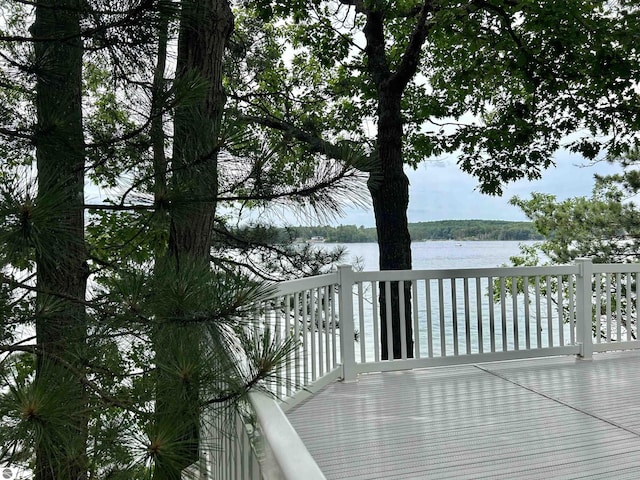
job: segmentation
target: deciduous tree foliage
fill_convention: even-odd
[[[369,188],[377,227],[381,269],[411,269],[410,238],[407,225],[408,183],[403,168],[446,153],[458,154],[460,168],[478,178],[481,191],[500,195],[502,183],[523,178],[535,179],[554,162],[552,156],[567,134],[582,131],[568,146],[592,159],[605,147],[610,153],[622,151],[635,141],[638,119],[636,83],[638,71],[636,43],[638,10],[633,2],[554,1],[387,1],[347,0],[332,2],[305,0],[293,2],[253,2],[255,10],[242,19],[246,34],[237,41],[237,48],[250,50],[246,63],[238,67],[238,77],[247,81],[236,83],[234,93],[241,117],[282,133],[279,138],[290,146],[340,159],[349,150],[354,164],[369,174]],[[394,356],[400,352],[397,300],[394,304]],[[407,346],[412,340],[407,324]],[[382,321],[386,309],[381,305]]]

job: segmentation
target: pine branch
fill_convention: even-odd
[[[369,173],[375,170],[376,162],[374,157],[367,157],[363,158],[360,154],[356,153],[354,158],[354,152],[343,145],[337,145],[320,137],[308,131],[302,129],[284,120],[272,116],[266,117],[254,115],[248,115],[240,114],[237,118],[243,122],[256,124],[280,131],[303,143],[308,147],[310,152],[321,154],[332,159],[342,161],[363,172]]]

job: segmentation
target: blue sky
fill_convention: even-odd
[[[454,158],[425,162],[416,170],[407,170],[410,182],[410,203],[408,211],[409,222],[415,222],[454,219],[491,219],[516,221],[527,220],[518,208],[509,205],[508,200],[514,196],[528,198],[532,192],[550,193],[555,195],[560,199],[577,196],[589,196],[593,186],[594,173],[605,174],[621,171],[618,166],[602,162],[590,165],[579,156],[560,151],[556,156],[556,165],[545,172],[540,180],[531,182],[524,180],[506,186],[503,197],[493,197],[481,194],[476,190],[477,182],[468,174],[464,173],[456,166]],[[368,227],[374,226],[375,222],[371,209],[346,209],[346,216],[336,219],[332,224],[351,224]]]

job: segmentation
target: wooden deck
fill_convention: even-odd
[[[361,375],[356,383],[333,383],[289,412],[289,419],[328,479],[557,479],[640,479],[640,351],[597,355],[590,362],[568,357],[560,357]]]

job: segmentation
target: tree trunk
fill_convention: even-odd
[[[408,180],[403,170],[403,120],[401,102],[407,86],[417,72],[421,51],[429,31],[428,17],[436,7],[426,0],[414,17],[416,21],[405,49],[396,65],[396,71],[391,69],[385,35],[386,2],[349,2],[357,5],[366,16],[363,32],[367,41],[365,49],[366,65],[371,82],[376,88],[378,105],[377,170],[370,175],[369,188],[372,198],[377,230],[381,270],[411,269],[411,241],[408,228],[407,212],[409,197]],[[413,357],[413,339],[411,315],[411,283],[405,281],[403,286],[404,304],[400,305],[400,290],[398,282],[392,283],[390,298],[385,297],[385,284],[380,284],[381,351],[383,359],[402,357],[402,341],[406,341],[406,357]],[[388,349],[387,316],[387,306],[389,302],[392,321],[392,353]],[[402,339],[402,326],[406,332]],[[401,320],[404,311],[404,325]]]
[[[377,152],[379,160],[379,170],[370,175],[368,185],[372,199],[377,231],[379,250],[379,270],[396,270],[411,269],[412,264],[411,253],[411,243],[406,212],[409,200],[409,183],[403,169],[402,143],[403,139],[402,120],[400,106],[401,93],[387,91],[379,89],[378,125]],[[385,284],[381,281],[379,301],[381,324],[381,339],[382,359],[398,358],[402,357],[401,316],[401,306],[404,310],[406,351],[405,355],[409,358],[413,357],[413,340],[411,316],[411,282],[404,282],[404,305],[400,306],[400,294],[398,282],[392,282],[390,299],[386,297]],[[392,332],[392,356],[390,356],[387,328],[387,302],[391,302]]]
[[[233,15],[227,0],[184,0],[182,4],[176,74],[177,88],[190,88],[198,94],[176,108],[174,120],[174,142],[171,186],[170,229],[168,253],[161,263],[178,277],[182,269],[207,270],[209,266],[213,226],[215,216],[218,184],[217,173],[218,144],[226,95],[223,88],[223,56],[227,40],[233,28]],[[179,458],[159,459],[154,476],[156,480],[179,480],[181,470],[198,460],[200,420],[200,387],[197,372],[184,378],[177,369],[159,369],[156,408],[156,419],[164,432],[168,431],[179,446]],[[204,333],[202,326],[197,323],[186,325],[175,320],[160,325],[161,332],[155,332],[156,353],[166,365],[189,365],[198,357]],[[187,311],[175,312],[175,319],[187,315]]]
[[[82,2],[78,0],[44,0],[37,2],[32,36],[49,40],[34,42],[35,54],[37,129],[35,137],[38,178],[37,208],[48,216],[39,233],[41,239],[36,246],[37,290],[36,332],[38,351],[36,366],[36,380],[56,408],[41,418],[36,453],[35,478],[39,480],[87,479],[86,441],[87,437],[87,396],[79,374],[83,368],[81,361],[86,340],[86,323],[84,301],[88,274],[84,241],[84,147],[82,117],[82,72],[83,46],[80,34],[80,15]],[[37,407],[33,417],[38,417]]]

